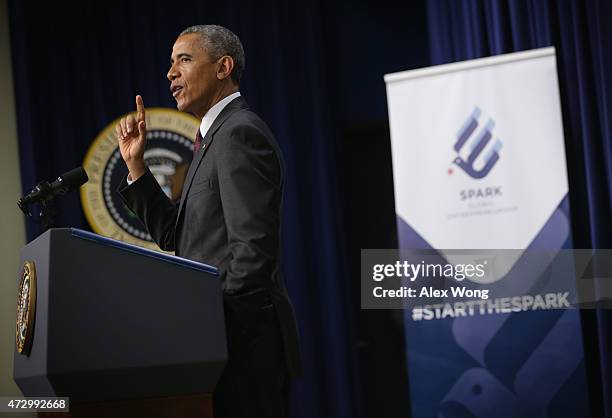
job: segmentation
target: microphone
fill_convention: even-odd
[[[41,182],[28,194],[20,198],[18,202],[18,206],[24,213],[29,214],[28,205],[35,202],[45,202],[53,198],[57,195],[63,195],[79,187],[88,181],[88,177],[86,172],[82,167],[78,167],[60,176],[54,181],[50,183],[46,181]]]

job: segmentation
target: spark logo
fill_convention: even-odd
[[[463,126],[459,131],[457,135],[457,140],[454,146],[455,151],[459,154],[462,148],[469,142],[468,146],[470,151],[467,159],[463,159],[460,154],[452,161],[457,165],[467,174],[473,178],[478,179],[484,178],[492,169],[499,159],[499,152],[502,147],[502,140],[496,139],[493,145],[482,159],[485,164],[479,169],[475,169],[475,162],[481,155],[493,137],[492,131],[495,124],[493,120],[489,118],[488,122],[475,134],[479,125],[479,119],[481,115],[481,110],[476,106],[471,114],[466,120]],[[449,169],[449,174],[452,174],[452,169]],[[474,133],[476,137],[471,137]]]

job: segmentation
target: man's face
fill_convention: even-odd
[[[181,111],[191,113],[200,118],[207,112],[214,103],[215,97],[220,87],[220,81],[217,77],[218,63],[210,58],[204,47],[204,43],[199,34],[187,34],[178,37],[173,47],[171,59],[171,67],[167,75],[171,83],[170,89],[177,103],[177,108]]]

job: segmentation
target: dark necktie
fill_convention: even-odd
[[[196,154],[202,147],[203,138],[201,134],[200,128],[198,127],[197,133],[194,144],[194,154]]]

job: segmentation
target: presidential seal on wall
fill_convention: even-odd
[[[34,325],[36,304],[36,272],[34,262],[30,261],[26,261],[23,266],[18,288],[16,327],[16,349],[20,354],[29,355],[32,339]]]
[[[121,156],[115,132],[115,126],[123,115],[112,122],[95,138],[85,158],[83,166],[89,176],[89,181],[81,189],[81,202],[86,217],[93,230],[101,235],[160,251],[145,228],[135,215],[122,201],[116,190],[117,186],[129,173]],[[146,164],[168,197],[177,202],[180,198],[183,185],[193,154],[193,141],[200,124],[198,119],[188,114],[171,109],[161,108],[148,108],[146,112],[147,144],[144,156]]]

